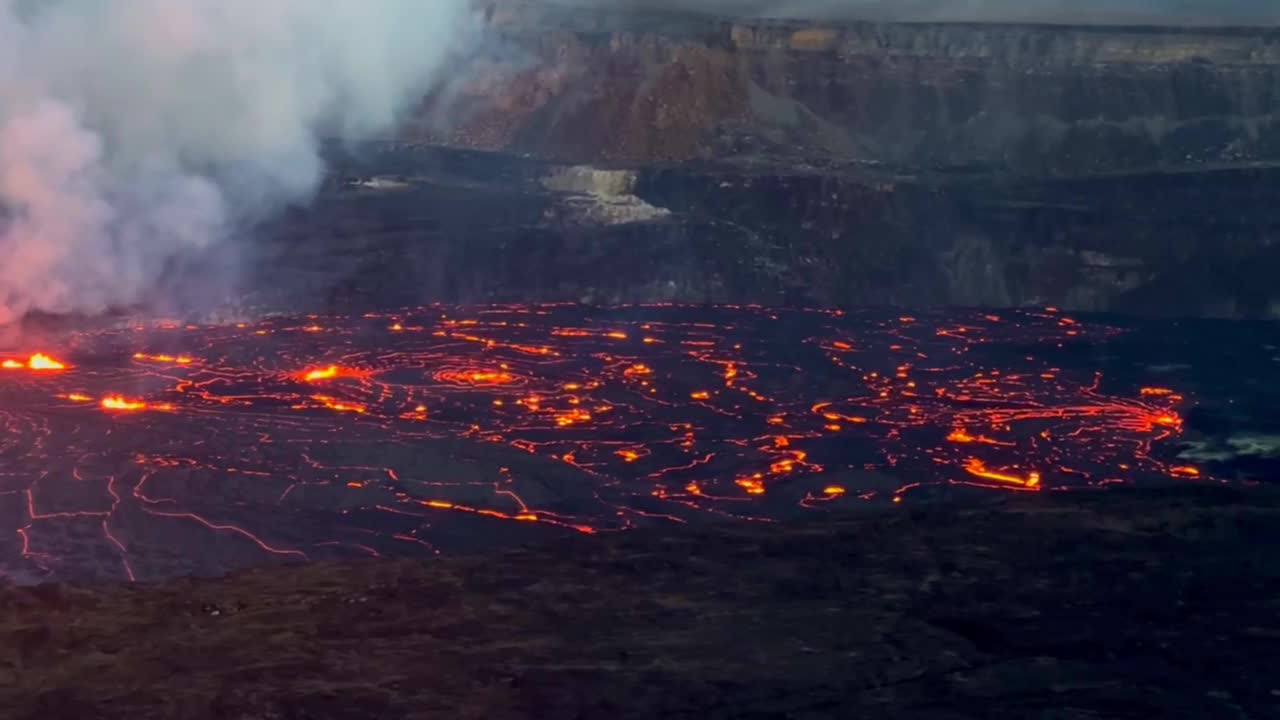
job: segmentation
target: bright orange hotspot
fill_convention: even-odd
[[[56,370],[62,370],[66,368],[65,364],[52,358],[46,354],[40,353],[35,353],[28,359],[27,366],[29,369],[41,371]]]
[[[134,401],[128,400],[120,396],[109,396],[100,401],[103,408],[112,410],[129,411],[134,411],[141,410],[146,408],[146,403],[138,401]]]
[[[303,377],[306,382],[314,382],[336,378],[340,373],[340,368],[334,365],[325,368],[313,370],[306,372]]]

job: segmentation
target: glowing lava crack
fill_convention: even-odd
[[[64,359],[43,352],[4,360],[1,374],[0,571],[9,579],[138,577],[221,571],[268,560],[427,553],[504,542],[532,534],[620,530],[644,524],[726,517],[760,522],[857,503],[906,501],[925,489],[1028,492],[1130,482],[1207,480],[1201,469],[1162,458],[1158,444],[1182,432],[1183,392],[1159,386],[1110,387],[1095,369],[1064,367],[1052,352],[1067,342],[1103,342],[1120,331],[1074,321],[1054,311],[902,317],[825,311],[652,307],[593,312],[551,307],[415,308],[387,315],[266,320],[255,324],[197,327],[166,322],[62,337],[56,348],[77,348]]]

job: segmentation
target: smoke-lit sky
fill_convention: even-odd
[[[562,2],[586,5],[610,4],[615,6],[639,8],[656,7],[689,9],[728,14],[804,17],[958,21],[973,20],[1034,22],[1109,23],[1232,24],[1280,24],[1280,0],[557,0]]]

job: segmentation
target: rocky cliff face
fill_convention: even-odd
[[[1068,174],[1280,160],[1280,119],[1275,116],[1275,99],[1280,92],[1280,31],[1256,29],[1180,29],[864,23],[819,24],[790,21],[740,22],[666,13],[592,12],[537,3],[503,2],[487,9],[491,31],[522,51],[478,70],[447,115],[457,123],[449,132],[431,137],[478,148],[524,152],[576,162],[669,160],[757,153],[766,148],[792,155],[924,167],[989,167],[1036,174]]]
[[[468,59],[447,91],[433,95],[400,140],[335,157],[338,175],[315,209],[287,220],[269,248],[276,290],[291,264],[321,267],[327,246],[362,255],[332,288],[302,270],[307,285],[345,302],[537,300],[609,302],[659,301],[1002,306],[1049,304],[1077,310],[1254,317],[1280,316],[1280,117],[1280,31],[1260,29],[1180,29],[737,21],[661,12],[582,11],[533,0],[478,3],[496,51]],[[376,300],[367,289],[403,274],[403,288]],[[299,252],[299,236],[328,238]]]

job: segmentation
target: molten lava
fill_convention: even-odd
[[[109,410],[128,411],[135,411],[147,409],[147,405],[145,402],[127,399],[121,396],[112,396],[101,399],[101,407]]]
[[[935,485],[965,492],[1059,490],[1153,481],[1212,482],[1207,470],[1171,460],[1162,445],[1183,432],[1185,401],[1170,375],[1105,385],[1100,368],[1071,366],[1057,349],[1074,342],[1103,342],[1121,332],[1042,311],[902,317],[864,313],[743,308],[630,308],[589,317],[569,306],[421,309],[348,317],[284,318],[204,328],[168,323],[78,334],[63,339],[87,360],[74,368],[44,353],[4,361],[4,444],[17,466],[0,480],[0,538],[16,538],[8,565],[56,576],[65,538],[97,537],[92,557],[119,558],[106,575],[152,577],[174,567],[173,549],[219,537],[226,568],[262,559],[437,552],[441,543],[505,532],[593,532],[708,518],[761,520],[870,502],[901,503]]]
[[[0,363],[0,367],[7,369],[27,369],[35,371],[55,371],[68,369],[66,364],[44,353],[35,353],[28,358],[25,362],[13,359],[6,359]]]
[[[360,377],[361,373],[357,371],[335,365],[330,365],[326,367],[302,372],[301,377],[305,382],[314,383],[346,377]]]
[[[435,373],[435,379],[440,382],[464,386],[497,385],[505,385],[516,384],[520,381],[517,376],[503,369],[471,368],[463,369],[446,369]]]
[[[134,359],[143,362],[154,362],[152,363],[187,365],[192,363],[192,358],[184,356],[175,356],[164,354],[154,355],[150,355],[142,353],[134,353]]]
[[[977,458],[969,458],[965,463],[964,468],[968,473],[982,479],[1029,488],[1039,487],[1040,479],[1039,473],[1033,471],[1024,476],[1014,475],[1009,473],[992,471],[988,469],[983,461]]]
[[[29,369],[40,371],[59,370],[67,369],[65,364],[41,353],[36,353],[29,358],[27,365]]]

